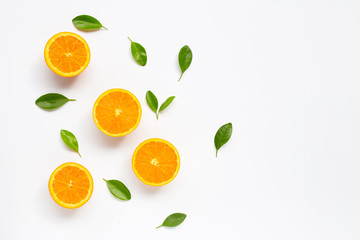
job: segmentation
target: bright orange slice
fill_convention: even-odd
[[[77,34],[69,32],[62,32],[53,36],[47,43],[45,47],[44,54],[46,63],[51,70],[57,74],[64,77],[71,77],[75,76],[79,74],[86,68],[89,63],[90,59],[90,50],[85,40]]]
[[[159,186],[164,185],[172,181],[176,176],[179,170],[180,164],[180,157],[178,152],[174,146],[166,140],[155,138],[149,139],[141,143],[136,149],[133,155],[132,160],[132,166],[136,176],[144,183],[153,186]]]
[[[48,185],[50,194],[56,203],[63,207],[68,208],[77,208],[85,204],[90,198],[92,194],[93,190],[93,181],[92,177],[87,169],[81,165],[73,162],[68,162],[70,163],[65,163],[56,168],[50,177]]]
[[[139,124],[141,117],[141,106],[137,98],[130,92],[126,90],[122,89],[110,89],[99,96],[94,105],[93,110],[93,118],[97,127],[104,133],[110,136],[115,137],[123,136],[128,134],[135,130]]]

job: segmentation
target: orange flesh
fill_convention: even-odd
[[[114,91],[105,95],[99,100],[95,109],[95,118],[101,128],[110,134],[115,134],[124,133],[128,131],[135,126],[136,126],[140,115],[140,111],[138,103],[129,95],[123,92],[118,91]]]
[[[88,57],[87,51],[83,43],[78,39],[72,36],[60,36],[50,45],[49,50],[49,59],[52,65],[60,71],[66,73],[75,72],[79,70],[86,64]]]
[[[157,141],[153,141],[144,144],[137,152],[133,162],[133,166],[136,170],[139,176],[146,182],[157,184],[165,182],[172,178],[177,172],[179,163],[178,161],[178,157],[174,150],[168,145],[162,142]]]
[[[83,170],[73,166],[66,166],[59,170],[56,174],[51,184],[54,193],[59,200],[64,203],[69,204],[75,204],[79,203],[89,195],[90,183],[89,178]]]

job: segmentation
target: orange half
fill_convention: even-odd
[[[97,127],[104,133],[110,136],[114,137],[118,137],[126,135],[134,131],[139,124],[141,117],[141,106],[137,98],[130,92],[126,90],[122,89],[110,89],[99,96],[94,105],[93,110],[93,118]]]
[[[90,198],[92,194],[93,190],[93,180],[91,175],[87,169],[78,163],[69,162],[61,165],[54,170],[50,177],[48,185],[50,194],[56,203],[63,207],[72,209],[73,208],[77,208],[85,204]]]
[[[84,39],[78,35],[74,33],[68,32],[62,32],[55,35],[49,39],[45,47],[44,54],[45,59],[46,63],[51,70],[57,74],[64,77],[72,77],[77,75],[81,73],[86,68],[89,63],[90,59],[90,50],[88,45]]]
[[[152,138],[154,139],[149,139],[141,143],[136,149],[133,155],[132,160],[132,166],[135,174],[140,180],[146,184],[153,186],[161,186],[166,184],[172,181],[176,176],[179,170],[180,166],[180,157],[178,152],[176,148],[169,142],[165,140],[157,138]]]

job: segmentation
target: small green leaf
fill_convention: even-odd
[[[163,111],[163,110],[169,106],[175,98],[175,96],[172,96],[168,98],[160,107],[159,112]]]
[[[214,141],[216,149],[216,158],[217,156],[218,150],[225,144],[228,142],[232,134],[232,123],[227,123],[219,128],[215,136]]]
[[[78,142],[74,134],[69,131],[65,130],[61,130],[60,133],[62,139],[65,144],[70,148],[78,153],[81,158],[81,156],[79,152]]]
[[[178,56],[179,65],[182,73],[178,81],[180,81],[184,73],[189,67],[192,61],[192,57],[193,57],[191,49],[186,45],[181,48],[181,49]]]
[[[146,100],[148,105],[152,111],[156,114],[156,115],[158,119],[158,112],[157,114],[158,106],[158,101],[155,95],[149,90],[148,92],[147,90],[146,96]]]
[[[128,38],[131,42],[131,52],[134,59],[139,65],[144,66],[146,65],[147,61],[147,54],[145,48],[140,44],[136,42],[133,42],[128,36]]]
[[[87,15],[80,15],[76,17],[72,20],[72,21],[76,28],[80,29],[81,30],[96,30],[102,28],[109,30],[101,24],[97,19],[91,16]]]
[[[129,190],[121,181],[115,180],[107,180],[103,179],[107,184],[107,186],[112,195],[119,199],[124,200],[130,200],[131,198],[131,194]]]
[[[43,109],[49,110],[57,108],[63,105],[69,101],[77,101],[74,99],[69,99],[66,97],[60,94],[56,93],[48,93],[38,98],[35,102],[35,104],[39,107]]]
[[[187,216],[186,214],[180,213],[175,213],[170,215],[164,220],[163,224],[157,227],[158,228],[163,226],[170,227],[175,227],[179,225],[184,221]]]

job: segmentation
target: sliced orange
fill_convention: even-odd
[[[172,181],[176,176],[179,170],[180,164],[180,158],[179,154],[177,150],[172,144],[165,140],[156,138],[152,138],[154,139],[149,139],[141,143],[136,149],[133,155],[132,160],[132,166],[136,176],[144,183],[153,186],[161,186],[166,184]]]
[[[134,131],[139,124],[141,117],[141,106],[137,98],[130,92],[126,90],[122,89],[110,89],[99,96],[94,105],[93,110],[93,118],[97,127],[104,133],[110,136],[114,137],[118,137],[126,135]]]
[[[46,63],[51,70],[57,74],[64,77],[71,77],[75,76],[79,74],[86,68],[89,63],[90,59],[90,50],[85,40],[77,34],[69,32],[62,32],[53,36],[47,43],[45,47],[44,54]]]
[[[87,169],[78,163],[69,162],[63,164],[56,168],[50,177],[48,185],[50,194],[56,203],[63,207],[68,208],[77,208],[85,204],[90,198],[92,194],[93,190],[93,180],[91,175]]]

